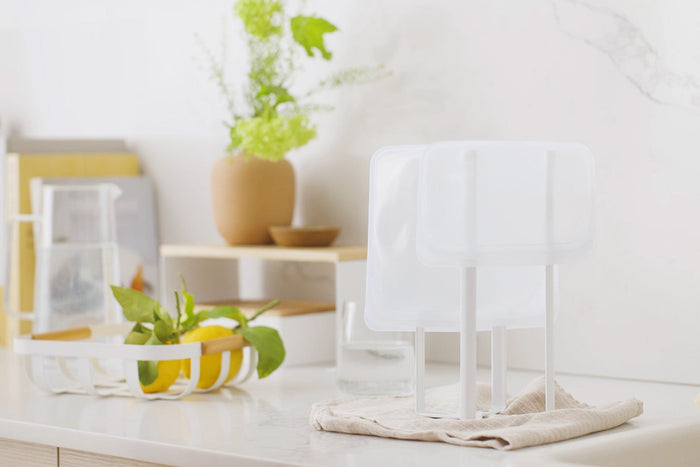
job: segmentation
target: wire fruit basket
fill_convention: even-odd
[[[175,400],[196,392],[208,392],[221,388],[224,384],[239,384],[249,379],[255,371],[258,353],[239,334],[193,343],[165,345],[130,345],[121,343],[132,327],[132,323],[89,326],[39,334],[22,335],[14,339],[14,352],[21,356],[26,375],[39,388],[49,393],[60,394],[64,393],[103,396],[128,396],[151,400]],[[145,394],[139,380],[138,361],[186,360],[190,360],[190,380],[180,377],[167,391]],[[196,387],[200,377],[200,357],[221,353],[221,363],[218,378],[210,388],[202,389]],[[243,365],[235,377],[226,383],[231,359],[231,351],[243,350]]]

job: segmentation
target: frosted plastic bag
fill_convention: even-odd
[[[538,265],[561,263],[586,253],[591,243],[593,211],[592,199],[593,161],[591,153],[585,146],[574,143],[519,142],[451,142],[433,144],[427,148],[421,158],[419,170],[417,233],[417,254],[422,263],[433,266]]]
[[[584,252],[590,244],[592,233],[592,156],[585,146],[571,143],[453,142],[422,146],[385,147],[373,155],[371,163],[366,302],[366,321],[372,329],[410,331],[419,326],[429,331],[456,331],[459,323],[459,267],[478,265],[477,294],[477,325],[480,330],[502,325],[512,328],[544,326],[544,264],[563,261]]]

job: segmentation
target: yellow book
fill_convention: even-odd
[[[6,334],[5,330],[6,322],[6,316],[4,310],[4,288],[0,286],[0,342],[0,346],[4,347],[9,345],[6,342]]]
[[[8,221],[18,214],[31,214],[30,187],[30,180],[35,177],[91,177],[139,175],[140,165],[137,154],[126,153],[74,153],[27,154],[9,153],[6,160],[6,213]],[[35,260],[33,226],[28,223],[18,223],[13,226],[13,243],[8,251],[11,267],[9,272],[11,307],[16,310],[31,311],[33,306]],[[21,334],[31,332],[31,323],[26,321],[21,322],[2,313],[0,320],[5,321],[4,345],[11,346],[13,338]]]

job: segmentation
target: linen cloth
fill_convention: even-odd
[[[415,414],[415,396],[383,396],[325,401],[313,405],[310,416],[310,423],[318,430],[412,440],[435,441],[464,446],[483,447],[508,450],[556,442],[616,427],[641,414],[643,410],[643,403],[635,398],[594,407],[578,401],[555,382],[555,410],[545,413],[544,378],[540,377],[534,380],[518,394],[507,401],[506,408],[497,414],[490,414],[485,418],[476,420],[433,419]],[[426,390],[426,410],[432,412],[457,413],[459,393],[459,385],[449,385]],[[488,385],[479,383],[477,390],[477,410],[487,410],[490,405],[490,389]]]

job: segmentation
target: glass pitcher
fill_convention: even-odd
[[[76,186],[60,185],[42,185],[41,200],[35,215],[18,217],[12,221],[34,222],[35,253],[36,261],[34,291],[34,313],[12,311],[9,305],[13,302],[6,293],[6,310],[21,319],[34,319],[34,333],[87,325],[120,322],[121,316],[109,286],[119,282],[118,248],[116,238],[114,201],[122,192],[116,185],[107,183],[91,185]]]

